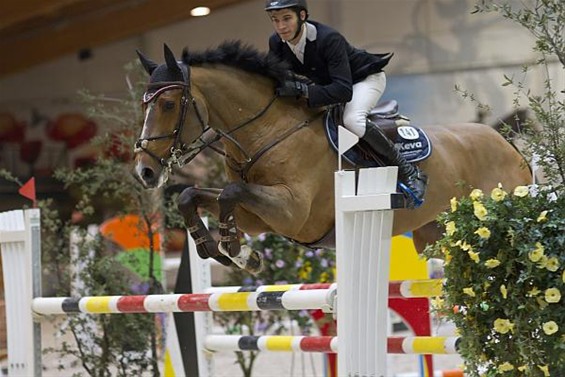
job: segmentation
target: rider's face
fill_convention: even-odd
[[[269,16],[275,31],[281,39],[292,43],[299,40],[300,34],[294,38],[298,29],[299,25],[299,20],[298,16],[294,10],[290,9],[280,9],[280,10],[269,11]]]

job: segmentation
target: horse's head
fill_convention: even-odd
[[[165,64],[160,65],[150,60],[137,50],[141,63],[150,76],[146,91],[143,96],[144,124],[139,138],[135,144],[135,172],[146,187],[151,188],[159,186],[165,183],[174,166],[181,166],[196,155],[206,144],[202,137],[207,132],[208,114],[203,102],[195,98],[191,90],[190,79],[190,67],[177,61],[171,50],[165,44],[164,49]]]

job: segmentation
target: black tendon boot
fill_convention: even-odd
[[[392,143],[386,136],[379,127],[368,121],[366,125],[366,131],[362,138],[383,160],[388,166],[398,166],[398,173],[399,179],[405,186],[404,190],[407,195],[408,202],[407,204],[409,208],[417,208],[423,204],[427,181],[427,175],[417,167],[408,162],[399,152]]]

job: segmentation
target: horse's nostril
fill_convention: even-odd
[[[154,177],[154,172],[151,168],[147,168],[147,167],[142,169],[141,174],[142,179],[146,181],[151,181]]]

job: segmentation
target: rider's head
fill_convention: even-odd
[[[291,42],[298,41],[298,39],[301,35],[303,23],[308,19],[308,12],[306,0],[266,0],[265,7],[265,11],[267,11],[276,33],[284,40]]]

